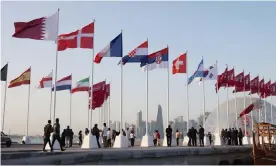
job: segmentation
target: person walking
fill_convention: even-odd
[[[103,122],[102,135],[103,140],[104,148],[106,148],[108,144],[107,143],[107,133],[108,129],[105,122],[104,124]]]
[[[187,136],[189,140],[188,141],[188,146],[191,146],[191,129],[189,129],[187,133]]]
[[[212,144],[212,135],[209,131],[207,135],[209,139],[210,147]]]
[[[82,134],[82,130],[80,130],[78,134],[79,136],[79,146],[81,146],[83,141],[82,140],[82,136],[83,138]]]
[[[156,142],[157,146],[160,146],[160,137],[161,139],[160,134],[158,130],[156,130],[156,134],[157,144]]]
[[[169,124],[167,129],[166,127],[166,131],[167,145],[169,147],[171,147],[172,133],[172,129],[170,125]]]
[[[112,137],[112,132],[110,128],[108,128],[107,133],[107,147],[112,147],[111,143]]]
[[[197,130],[193,127],[192,126],[191,131],[192,145],[193,146],[197,146],[197,139],[196,134],[198,134]]]
[[[242,130],[241,129],[240,127],[239,129],[238,135],[239,141],[239,145],[242,146],[243,146],[243,142],[242,142],[244,135]]]
[[[132,129],[129,136],[130,136],[130,146],[133,147],[134,147],[135,138],[134,131]]]
[[[51,120],[48,120],[48,124],[45,125],[44,130],[44,136],[43,138],[44,142],[43,149],[44,153],[46,151],[45,148],[48,142],[51,150],[52,152],[53,150],[53,148],[50,140],[50,136],[53,129],[52,130]]]
[[[66,129],[64,129],[65,141],[65,146],[66,148],[70,147],[70,139],[71,135],[69,126],[68,125]]]
[[[157,130],[155,130],[153,134],[153,143],[155,147],[157,145],[157,141],[156,134]]]
[[[177,129],[175,134],[177,146],[179,146],[180,133]]]
[[[60,129],[59,118],[56,118],[56,122],[53,127],[53,136],[52,145],[53,147],[56,140],[59,142],[60,146],[60,150],[62,151],[66,150],[62,148],[62,146],[60,136]]]
[[[200,145],[202,147],[204,147],[204,128],[200,125],[199,131],[198,135],[199,133]]]
[[[98,128],[97,124],[95,124],[92,130],[92,135],[96,136],[97,144],[98,144],[98,148],[101,148],[99,141],[100,134],[100,130]]]
[[[85,130],[85,135],[88,135],[89,133],[89,131],[87,127]]]

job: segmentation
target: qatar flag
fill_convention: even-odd
[[[262,106],[260,101],[259,100],[255,101],[255,102],[251,104],[243,110],[240,114],[238,118],[240,118],[247,114],[248,114],[252,111],[256,109],[261,109]]]
[[[15,32],[12,37],[19,38],[25,38],[37,40],[44,40],[53,41],[57,41],[58,35],[58,25],[59,11],[54,14],[50,16],[46,17],[43,17],[26,22],[14,22]]]

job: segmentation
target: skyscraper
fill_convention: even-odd
[[[158,109],[156,123],[156,130],[158,130],[162,139],[164,136],[164,129],[163,122],[162,109],[161,105],[158,105]]]

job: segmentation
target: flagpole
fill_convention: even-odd
[[[120,87],[120,133],[122,133],[121,130],[123,129],[122,125],[123,127],[123,63],[121,63],[121,76],[120,85],[121,83]],[[123,62],[123,56],[121,59],[121,62]],[[121,33],[123,33],[123,30],[121,30]],[[122,51],[123,53],[123,49],[122,47]]]
[[[228,130],[230,128],[229,119],[229,101],[228,88],[228,65],[226,65],[227,69],[227,74],[226,72],[227,76],[227,122]]]
[[[218,134],[220,133],[220,129],[219,116],[219,96],[218,81],[218,72],[219,71],[217,71],[217,82],[216,86],[217,94],[217,120]],[[216,60],[216,71],[217,70],[218,70],[218,66],[217,64],[218,64]]]
[[[90,104],[90,111],[91,109],[90,114],[90,130],[91,130],[93,126],[92,120],[93,114],[92,116],[93,111],[92,113],[93,108],[92,110],[93,104],[93,90],[94,74],[94,58],[95,50],[94,52],[95,46],[95,41],[94,43],[95,39],[95,17],[94,19],[94,28],[93,43],[92,58],[92,64],[91,68],[92,66],[91,70],[92,68],[91,73],[91,96],[90,101],[91,99]]]
[[[245,115],[244,118],[244,126],[245,136],[247,136],[247,131],[246,122],[247,124],[246,119],[247,115]],[[246,87],[245,89],[246,84],[245,83],[245,78],[244,81],[244,97],[243,95],[244,99],[244,110],[246,107],[246,102],[245,93]],[[244,73],[244,70],[243,71]],[[249,74],[250,74],[250,73],[249,72]]]
[[[147,66],[146,75],[146,136],[148,136],[148,68]],[[148,54],[148,48],[147,50],[147,56]],[[148,38],[147,41],[148,43]]]
[[[204,81],[205,83],[204,78],[202,78],[203,88],[203,128],[205,128],[205,108],[206,110],[205,105],[205,86]],[[202,59],[203,61],[203,57],[202,55]],[[204,67],[204,62],[203,65]],[[204,72],[204,68],[203,71]],[[204,75],[204,73],[202,74]]]
[[[272,98],[272,93],[270,97],[271,113],[271,117],[270,115],[271,119],[269,120],[271,120],[271,124],[273,124],[273,111]]]
[[[167,95],[167,127],[169,124],[169,107],[170,109],[169,104],[169,91],[170,93],[169,88],[169,81],[170,83],[169,78],[169,74],[170,76],[169,69],[169,63],[167,69],[168,79],[168,83],[167,92],[168,90]],[[169,49],[167,45],[168,51],[169,53]],[[168,57],[168,63],[169,61],[169,55]]]
[[[188,60],[188,51],[186,51],[186,62],[187,60],[186,65],[186,73],[187,85],[186,89],[187,93],[186,91],[187,97],[187,134],[189,130],[189,93],[188,80],[189,82],[188,73],[188,63],[189,65]]]
[[[52,116],[51,112],[52,110],[52,88],[50,88],[50,116],[49,120],[51,120]],[[51,81],[51,87],[53,84],[53,78]],[[53,75],[53,68],[51,74],[52,72],[52,77]]]
[[[4,108],[3,112],[2,125],[2,132],[4,132],[4,124],[5,116],[6,106],[6,102],[7,88],[7,79],[6,77],[5,86],[4,99],[4,103],[3,108],[4,106],[3,110]],[[8,61],[6,65],[7,65],[7,74],[8,72],[8,67],[9,69],[8,63]]]
[[[71,85],[70,94],[70,108],[69,112],[70,110],[69,114],[70,118],[69,116],[70,120],[69,118],[69,125],[71,129],[72,127],[71,128],[72,116],[72,87]],[[72,77],[72,72],[71,74],[71,79]]]
[[[110,95],[111,97],[110,92],[111,86],[111,82],[109,83],[110,85],[109,91],[108,102],[108,125],[110,128]]]
[[[260,80],[258,83],[258,94],[260,102],[261,104],[260,91]],[[259,124],[261,121],[261,106],[259,109]],[[260,78],[258,74],[259,80]]]
[[[90,113],[90,108],[93,106],[90,104],[90,100],[89,93],[88,91],[88,117],[87,115],[88,121],[88,125],[87,123],[88,126],[87,127],[89,130],[89,126],[91,125],[89,125],[90,121],[89,119],[90,115],[89,117]],[[91,113],[92,115],[92,112]]]
[[[29,122],[29,118],[30,104],[30,91],[31,77],[31,65],[30,68],[30,82],[28,90],[28,106],[27,110],[28,108],[27,115],[27,129],[26,136],[28,136],[28,132]]]
[[[238,112],[237,107],[237,103],[236,92],[237,94],[236,89],[236,84],[235,86],[235,95],[234,93],[235,100],[235,104],[236,118],[236,128],[238,128],[238,119],[237,121],[238,117]]]
[[[53,121],[55,121],[56,105],[56,86],[57,78],[58,62],[58,36],[57,38],[56,43],[57,44],[56,51],[56,57],[55,72],[55,79],[54,94],[54,108],[53,117]],[[57,37],[58,35],[59,33],[59,10],[61,9],[58,9],[58,17],[57,22],[58,22],[57,27]]]
[[[253,111],[251,111],[251,129],[253,132],[254,122],[253,115]],[[250,104],[252,104],[252,100],[251,87],[251,79],[250,82],[250,95],[249,93],[250,97]]]

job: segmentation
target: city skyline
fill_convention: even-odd
[[[49,117],[50,95],[50,90],[37,90],[35,87],[40,79],[54,69],[56,45],[54,43],[17,39],[11,37],[14,31],[14,22],[30,20],[52,14],[60,7],[60,33],[68,33],[80,28],[96,19],[95,28],[95,54],[99,51],[113,38],[123,30],[124,54],[131,50],[144,40],[149,39],[149,51],[154,52],[169,45],[169,62],[171,71],[171,61],[188,49],[188,75],[192,74],[203,55],[205,68],[218,61],[219,74],[223,71],[226,63],[231,68],[235,66],[236,74],[244,69],[246,73],[250,72],[251,76],[264,76],[266,80],[273,79],[273,71],[265,66],[273,66],[275,61],[275,53],[276,23],[272,21],[276,13],[275,9],[276,5],[272,2],[119,2],[2,2],[3,7],[1,23],[2,32],[1,67],[9,61],[8,81],[16,77],[32,65],[30,120],[29,131],[30,135],[40,134]],[[123,82],[124,86],[123,121],[135,121],[133,114],[142,109],[144,120],[146,103],[145,98],[145,73],[140,71],[139,64],[128,64],[123,67],[124,73]],[[9,129],[19,134],[24,134],[26,130],[27,99],[28,87],[24,86],[16,88],[8,89],[5,122],[5,130]],[[73,49],[59,54],[59,64],[58,79],[73,73],[73,85],[80,79],[91,75],[92,51],[88,50]],[[111,119],[119,120],[120,68],[117,64],[120,59],[115,58],[111,59],[104,59],[101,65],[95,65],[94,83],[107,79],[111,83]],[[156,106],[160,104],[163,109],[163,119],[166,119],[167,101],[167,76],[165,70],[159,69],[149,73],[149,120],[155,119]],[[186,87],[186,75],[170,75],[170,120],[179,115],[185,118],[187,114]],[[74,94],[72,101],[72,127],[84,129],[87,125],[87,104],[88,96],[84,93]],[[203,96],[202,87],[194,83],[189,86],[190,110],[190,118],[194,119],[203,113],[202,100]],[[60,118],[63,127],[69,125],[69,92],[58,92],[56,116]],[[213,81],[206,81],[206,111],[216,109],[216,95]],[[3,112],[4,81],[1,85],[1,112]],[[221,102],[226,101],[226,90],[222,89],[219,93]],[[94,110],[93,115],[93,123],[97,122],[98,110]],[[229,99],[235,96],[229,92]],[[245,63],[249,58],[251,63]],[[276,103],[275,98],[271,103]],[[261,12],[256,13],[256,9]]]

